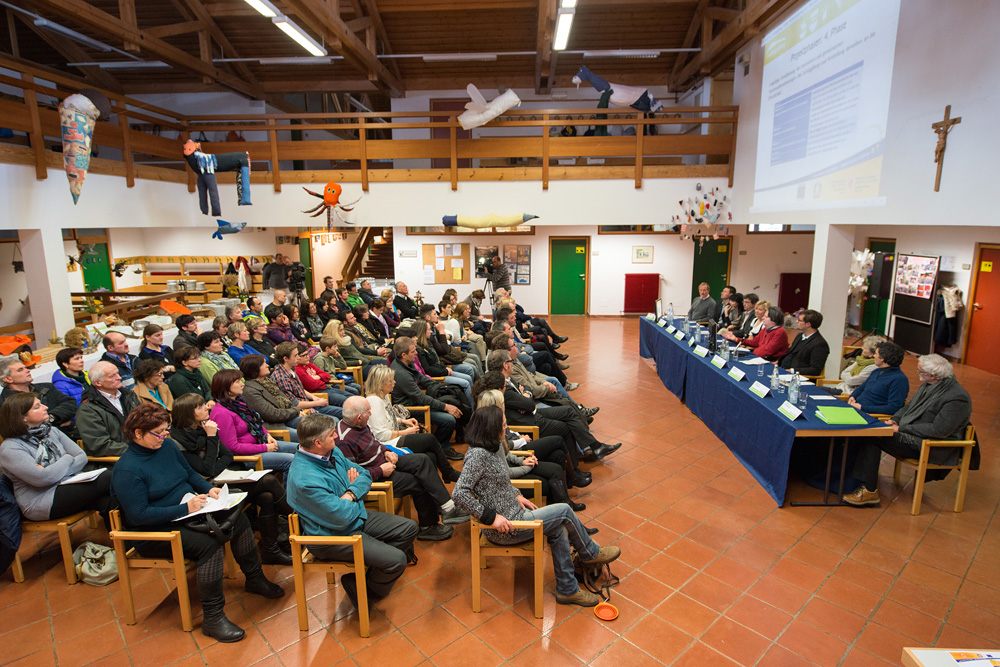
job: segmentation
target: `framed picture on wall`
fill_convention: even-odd
[[[632,264],[648,264],[653,263],[653,246],[632,246]]]

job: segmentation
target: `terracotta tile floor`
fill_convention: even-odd
[[[973,418],[984,448],[984,469],[971,474],[964,513],[952,513],[955,478],[928,485],[920,517],[909,516],[913,479],[896,486],[888,460],[882,465],[880,508],[779,508],[717,439],[662,386],[649,362],[639,359],[637,320],[554,317],[553,326],[572,338],[562,350],[571,354],[570,378],[583,384],[574,396],[584,404],[602,406],[593,428],[604,441],[626,443],[616,455],[593,469],[594,485],[574,495],[587,504],[586,522],[600,528],[599,542],[620,544],[625,552],[613,569],[623,580],[612,594],[621,616],[609,624],[596,620],[591,611],[555,605],[550,560],[543,620],[532,618],[530,566],[496,558],[485,573],[483,613],[471,612],[469,533],[464,525],[448,543],[418,544],[419,565],[410,569],[389,598],[374,607],[371,639],[359,639],[357,619],[339,586],[328,588],[322,576],[308,581],[310,632],[299,633],[292,594],[274,602],[243,594],[240,579],[229,583],[227,613],[249,633],[240,644],[220,645],[196,632],[182,632],[172,582],[156,573],[137,576],[138,625],[125,626],[118,582],[106,588],[67,586],[54,538],[29,536],[23,545],[27,583],[13,584],[8,573],[0,579],[0,663],[24,665],[318,665],[576,665],[851,665],[898,664],[903,645],[992,648],[1000,647],[1000,532],[997,518],[1000,466],[992,448],[998,437],[1000,379],[986,373],[959,366],[957,375],[974,399]],[[792,479],[788,497],[819,496],[817,492]],[[267,568],[290,592],[292,568]],[[903,365],[916,388],[914,357]]]

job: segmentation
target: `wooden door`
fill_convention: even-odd
[[[1000,292],[1000,246],[980,245],[977,257],[973,287],[967,306],[969,314],[967,324],[968,334],[964,363],[974,367],[995,374],[1000,374],[1000,356],[996,352],[996,335],[1000,328],[1000,301],[997,297]]]

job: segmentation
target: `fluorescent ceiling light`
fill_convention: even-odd
[[[314,39],[302,30],[300,27],[285,16],[275,16],[271,21],[290,37],[310,53],[315,56],[327,56],[327,50]]]
[[[261,58],[259,59],[251,59],[263,65],[314,65],[331,64],[333,57],[314,57],[308,56],[306,57]],[[219,62],[225,59],[216,59],[212,62]]]
[[[113,61],[107,62],[97,63],[98,67],[105,69],[143,69],[168,68],[171,66],[161,61]]]
[[[280,13],[274,5],[267,0],[245,0],[246,3],[265,17],[272,18],[280,15]]]
[[[458,62],[463,61],[486,62],[493,62],[497,60],[497,54],[493,53],[448,53],[446,54],[427,54],[422,56],[423,62]]]
[[[592,51],[583,51],[583,58],[657,58],[661,51],[657,49],[646,50],[632,49],[630,50],[614,50]]]
[[[82,34],[69,28],[43,18],[38,18],[33,22],[36,27],[47,29],[62,35],[72,40],[102,52],[109,52],[114,49],[108,45]]]
[[[553,50],[562,51],[566,49],[574,15],[572,11],[559,11],[553,45]]]
[[[577,4],[577,0],[561,0],[560,7],[564,9],[572,9],[576,8]]]

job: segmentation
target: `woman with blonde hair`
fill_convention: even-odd
[[[388,366],[379,364],[373,366],[365,383],[365,392],[371,408],[371,414],[368,425],[376,439],[381,443],[391,449],[405,452],[422,453],[428,455],[436,465],[446,483],[457,481],[459,473],[452,466],[450,460],[462,460],[463,455],[450,447],[446,452],[434,435],[424,432],[419,421],[410,417],[405,407],[391,405],[391,393],[395,383],[394,371]]]
[[[763,320],[771,306],[770,302],[766,300],[759,300],[754,307],[754,316],[747,323],[746,327],[740,332],[735,333],[725,330],[720,332],[721,336],[731,341],[738,342],[745,341],[758,335],[763,327]]]
[[[454,305],[450,319],[444,323],[453,336],[453,341],[457,340],[466,341],[475,348],[476,353],[480,360],[485,360],[488,350],[483,336],[472,331],[472,324],[469,318],[470,308],[466,302],[460,302]]]
[[[363,377],[367,377],[372,363],[381,364],[387,363],[384,358],[363,353],[354,342],[352,337],[348,335],[341,320],[334,318],[328,322],[323,331],[323,336],[334,338],[337,342],[338,350],[348,366],[362,366]]]
[[[569,496],[564,467],[552,461],[539,460],[535,454],[525,457],[511,453],[511,446],[533,451],[530,436],[515,433],[508,428],[504,418],[505,439],[501,449],[497,453],[498,457],[503,458],[508,467],[511,479],[536,479],[542,482],[542,494],[556,503],[566,503],[576,512],[587,510],[585,503],[575,503]],[[489,406],[496,406],[504,411],[505,405],[502,391],[498,389],[487,389],[478,394],[476,410]],[[595,534],[598,529],[588,529],[588,534]],[[554,440],[562,440],[554,436],[548,437]]]

